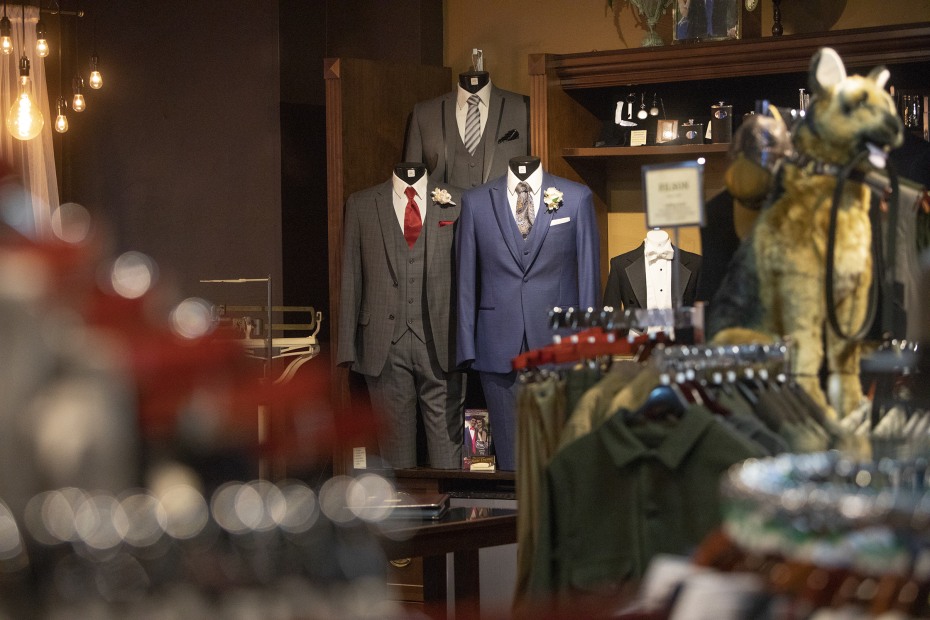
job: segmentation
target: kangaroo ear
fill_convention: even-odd
[[[826,47],[821,49],[812,57],[809,79],[810,91],[815,94],[821,94],[833,86],[846,79],[847,75],[844,64],[835,50]]]
[[[890,72],[883,65],[875,68],[869,73],[868,78],[874,81],[880,89],[884,89],[887,82],[890,77]]]

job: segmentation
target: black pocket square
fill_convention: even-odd
[[[511,129],[502,136],[497,142],[499,144],[506,141],[511,141],[516,139],[519,137],[519,133],[516,129]]]

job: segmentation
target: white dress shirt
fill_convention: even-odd
[[[459,134],[464,142],[466,119],[468,108],[468,98],[473,94],[460,86],[457,86],[456,118]],[[490,80],[486,85],[476,92],[480,99],[479,105],[480,121],[480,135],[483,137],[488,117],[488,111],[491,88]]]
[[[393,188],[393,207],[402,233],[404,229],[404,221],[407,202],[407,197],[405,193],[406,188],[411,185],[406,181],[398,177],[396,173],[392,176]],[[421,217],[422,222],[425,218],[425,201],[429,198],[427,195],[428,184],[426,175],[424,173],[412,186],[416,192],[415,203],[416,201]]]
[[[646,264],[647,304],[647,309],[667,309],[672,307],[671,274],[672,261],[674,254],[674,249],[667,233],[660,230],[652,230],[647,233],[644,243],[644,256]]]
[[[530,186],[531,192],[531,196],[534,206],[534,212],[533,224],[535,220],[539,212],[542,179],[543,175],[541,164],[525,181]],[[516,222],[516,210],[517,198],[516,187],[521,181],[512,170],[508,169],[507,187],[508,191],[508,200],[511,211]]]

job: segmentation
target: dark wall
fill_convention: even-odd
[[[178,296],[226,297],[240,293],[200,283],[199,279],[272,276],[275,283],[281,283],[281,234],[278,12],[277,3],[230,0],[221,4],[175,0],[87,0],[82,3],[89,17],[76,21],[81,48],[88,50],[95,18],[97,46],[105,85],[101,91],[87,91],[88,110],[71,116],[71,127],[61,146],[65,155],[62,200],[75,200],[102,214],[113,228],[115,251],[138,250],[155,258],[166,281],[176,283]],[[263,285],[248,285],[248,295],[264,295]]]
[[[86,17],[61,21],[67,39],[77,32],[78,56],[86,66],[94,36],[106,87],[99,91],[87,90],[88,111],[71,115],[71,131],[56,137],[62,201],[75,200],[101,214],[113,231],[114,251],[139,250],[155,258],[165,278],[177,286],[177,297],[196,295],[215,301],[254,303],[264,300],[263,284],[231,286],[199,283],[200,279],[273,276],[276,302],[314,306],[324,311],[322,339],[327,339],[328,307],[326,160],[323,58],[341,56],[442,65],[442,0],[365,0],[350,3],[339,0],[230,0],[219,4],[173,0],[81,0]],[[70,44],[65,48],[64,75],[69,89],[73,54]],[[77,2],[62,1],[63,8],[78,8]],[[50,83],[50,97],[57,97],[56,85]]]

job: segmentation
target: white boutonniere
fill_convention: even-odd
[[[455,204],[452,200],[452,195],[446,190],[438,187],[433,190],[431,195],[433,202],[441,206],[450,205],[455,206]]]
[[[546,189],[543,196],[544,202],[546,205],[547,212],[551,213],[557,211],[563,204],[563,193],[555,187],[551,187]]]

